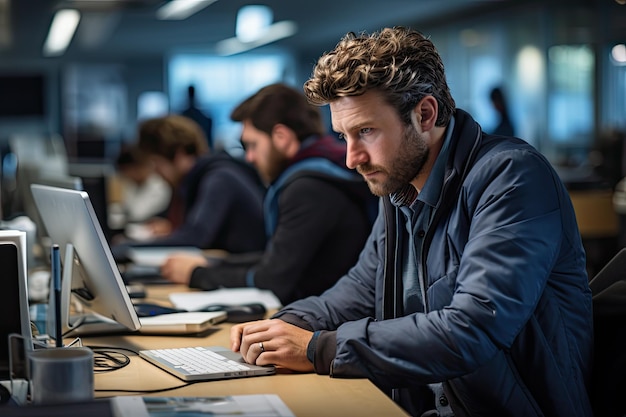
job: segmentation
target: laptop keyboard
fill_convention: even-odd
[[[190,347],[188,348],[174,348],[146,350],[156,359],[175,369],[179,372],[188,375],[198,375],[225,372],[235,372],[251,369],[244,364],[239,363],[217,353],[202,347]]]

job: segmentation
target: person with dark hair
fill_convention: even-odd
[[[204,133],[194,121],[184,116],[170,115],[147,120],[139,126],[138,148],[150,157],[156,170],[175,190],[170,211],[180,210],[180,220],[174,224],[173,230],[163,236],[141,243],[141,245],[176,246],[193,246],[203,249],[219,249],[234,253],[262,250],[266,244],[262,205],[265,188],[253,167],[243,161],[239,161],[224,151],[213,154],[209,153]]]
[[[231,348],[250,363],[276,365],[298,371],[345,377],[367,377],[414,416],[587,417],[592,415],[588,391],[591,373],[593,342],[592,300],[585,265],[585,254],[569,194],[549,161],[529,144],[518,138],[485,134],[469,114],[456,107],[447,84],[442,60],[430,38],[410,28],[396,27],[369,34],[349,34],[318,60],[311,77],[303,86],[310,103],[330,106],[332,126],[347,143],[347,166],[358,170],[382,204],[371,234],[355,266],[325,293],[288,304],[270,319],[236,325],[231,330]]]
[[[203,130],[209,149],[214,150],[213,129],[213,119],[198,108],[196,100],[196,89],[194,85],[189,85],[187,88],[187,93],[188,105],[181,113],[181,115],[188,117],[196,122]]]
[[[284,304],[311,295],[318,295],[330,287],[354,264],[371,228],[371,209],[377,210],[377,200],[371,196],[363,179],[345,166],[346,145],[325,134],[319,109],[309,104],[301,92],[282,84],[272,84],[261,89],[234,109],[230,118],[243,123],[241,139],[249,162],[255,166],[268,187],[264,202],[265,224],[268,246],[262,254],[229,257],[218,264],[212,264],[202,257],[190,255],[174,255],[161,268],[162,274],[176,282],[188,284],[192,287],[209,290],[225,287],[254,287],[271,290]]]
[[[490,93],[490,99],[494,109],[498,112],[499,121],[492,134],[506,136],[514,136],[514,128],[510,116],[506,99],[502,88],[498,87],[494,87]]]

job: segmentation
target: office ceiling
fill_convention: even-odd
[[[299,28],[297,34],[276,44],[315,55],[333,47],[338,39],[347,31],[375,30],[383,26],[429,22],[455,14],[467,12],[504,3],[511,0],[360,0],[219,0],[189,18],[179,21],[162,21],[155,19],[156,11],[166,0],[0,0],[0,64],[13,58],[28,59],[41,59],[43,45],[53,14],[57,9],[69,7],[81,10],[82,18],[75,36],[67,51],[60,59],[85,58],[89,59],[134,58],[161,56],[176,48],[211,50],[218,41],[234,36],[236,11],[242,6],[249,4],[264,4],[273,8],[274,22],[289,20],[295,21]]]

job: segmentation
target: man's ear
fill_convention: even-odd
[[[274,125],[272,129],[272,133],[271,138],[273,143],[276,148],[284,153],[293,146],[294,141],[297,142],[294,132],[289,128],[283,124],[279,124]]]
[[[411,120],[414,128],[418,131],[424,132],[433,129],[435,126],[438,114],[438,104],[436,100],[433,96],[427,95],[416,105],[411,113]]]

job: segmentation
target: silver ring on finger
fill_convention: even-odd
[[[264,347],[263,342],[259,342],[259,346],[260,350],[261,353],[265,352],[265,348]]]

